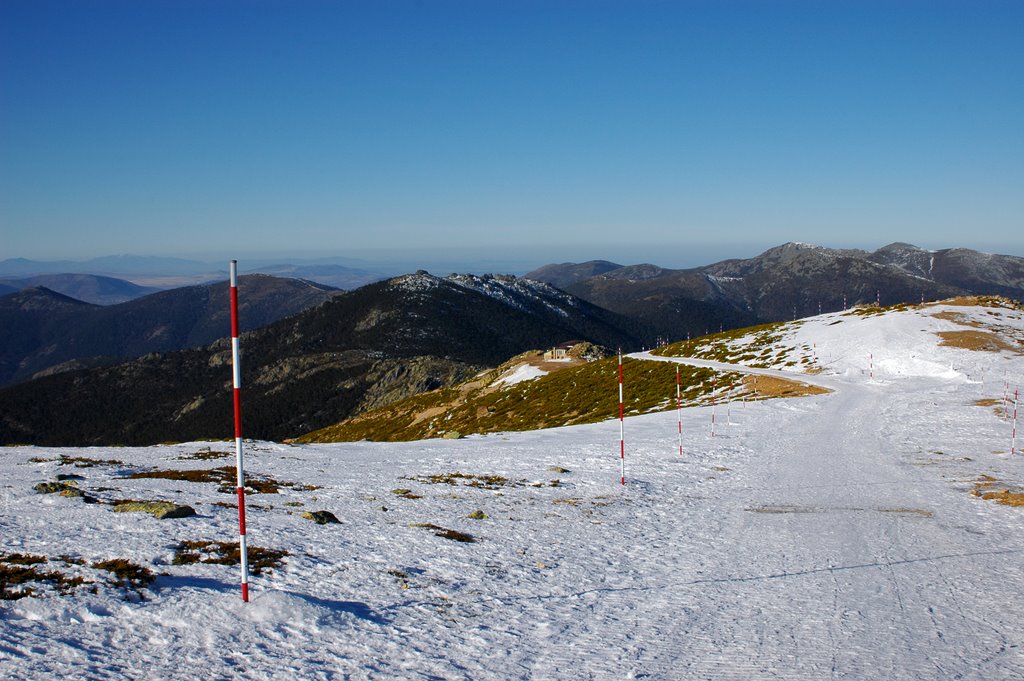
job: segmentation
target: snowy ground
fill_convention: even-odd
[[[683,411],[684,455],[679,457],[674,410],[626,419],[626,485],[619,485],[618,422],[448,441],[291,446],[258,441],[247,448],[247,471],[320,488],[249,496],[249,544],[289,550],[284,567],[253,577],[251,603],[240,602],[235,566],[171,564],[177,543],[188,540],[232,541],[237,517],[215,484],[126,478],[134,470],[230,466],[231,460],[183,460],[204,447],[228,450],[222,442],[143,448],[58,449],[25,447],[0,450],[3,498],[0,552],[100,560],[124,557],[164,574],[139,598],[114,587],[0,602],[0,665],[6,678],[148,678],[739,679],[1024,679],[1024,616],[1017,605],[1024,591],[1024,511],[969,495],[983,473],[1011,486],[1022,484],[1024,459],[1010,457],[1010,422],[977,399],[1001,399],[1005,380],[1019,384],[1024,365],[1021,354],[939,348],[934,331],[965,327],[930,315],[936,308],[863,318],[815,317],[792,332],[794,348],[810,343],[827,371],[812,378],[835,392],[813,397],[719,406],[715,438],[709,438],[709,407]],[[101,498],[166,499],[195,506],[199,516],[174,520],[112,512],[109,506],[31,491],[62,472],[82,475],[79,486]],[[509,478],[491,488],[428,481],[428,476],[455,473]],[[999,322],[1011,338],[1024,330],[1020,312],[998,309]],[[317,525],[300,517],[301,510],[333,511],[342,524]],[[61,455],[119,462],[84,468],[58,464]],[[476,543],[452,541],[417,523],[470,533]],[[955,311],[990,321],[990,310],[955,307]],[[868,353],[879,359],[869,380]]]
[[[500,385],[502,384],[513,385],[538,378],[549,373],[538,367],[531,364],[526,363],[517,366],[494,381],[494,385]]]

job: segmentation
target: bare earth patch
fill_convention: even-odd
[[[756,396],[769,398],[778,397],[795,397],[830,393],[828,389],[795,381],[763,375],[748,375],[741,380],[744,385],[752,394],[756,388]]]
[[[966,331],[954,331],[936,332],[943,340],[939,345],[943,347],[954,347],[971,350],[993,352],[1018,350],[995,334],[988,331],[968,330]]]
[[[997,417],[1003,418],[1008,416],[1007,411],[1004,404],[1004,400],[996,398],[982,398],[975,401],[973,404],[980,407],[992,407],[994,412]]]
[[[970,319],[964,313],[949,311],[942,311],[932,315],[933,317],[965,326],[976,328],[982,328],[983,325],[978,321]]]
[[[971,492],[971,495],[987,500],[994,500],[1003,505],[1018,507],[1024,507],[1024,492],[1018,490],[1014,490],[999,482],[997,479],[987,475],[982,475],[975,484],[974,488]]]
[[[463,543],[474,543],[478,540],[469,534],[428,523],[417,523],[410,525],[410,527],[421,528],[432,530],[436,536]]]
[[[980,306],[1007,307],[1011,308],[1015,306],[1007,299],[996,296],[962,296],[931,303],[925,306],[934,306],[938,305],[970,307]]]

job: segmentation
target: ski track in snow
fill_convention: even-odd
[[[259,442],[247,444],[247,472],[321,486],[318,490],[249,496],[249,544],[289,549],[286,566],[252,578],[252,603],[239,601],[236,567],[170,564],[174,546],[184,539],[234,540],[237,532],[235,511],[213,503],[232,499],[209,484],[124,478],[122,472],[152,467],[209,468],[232,463],[178,460],[202,446],[228,450],[228,443],[196,443],[145,448],[7,448],[0,451],[4,475],[0,551],[99,559],[124,556],[165,573],[138,603],[113,590],[0,602],[0,662],[6,678],[271,679],[393,678],[430,679],[1014,679],[1024,677],[1024,616],[1014,604],[1024,590],[1022,512],[967,494],[983,472],[1008,483],[1022,483],[1021,459],[1009,459],[1009,423],[973,401],[1000,395],[1003,373],[1021,377],[1022,357],[939,348],[920,328],[947,329],[940,319],[911,315],[850,321],[846,330],[830,326],[835,317],[801,326],[796,336],[816,337],[818,354],[835,356],[831,374],[794,377],[833,389],[826,395],[732,405],[730,423],[720,407],[716,437],[709,437],[710,407],[683,410],[684,455],[678,456],[675,410],[631,417],[625,422],[627,486],[618,485],[618,422],[445,441],[292,446]],[[194,505],[199,517],[162,521],[30,490],[60,472],[81,474],[83,489],[111,487],[116,498],[166,498]],[[491,489],[426,483],[413,477],[454,472],[503,475],[523,485]],[[48,461],[62,454],[124,461],[123,465],[77,469]],[[470,533],[478,543],[450,542],[413,523],[429,523]],[[862,357],[870,344],[892,360],[869,382]],[[322,508],[335,512],[343,524],[316,526],[296,514]],[[410,488],[420,499],[400,498],[391,491]],[[467,519],[478,508],[488,519]]]

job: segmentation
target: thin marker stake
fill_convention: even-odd
[[[1004,373],[1004,390],[1002,400],[1002,418],[1007,419],[1009,415],[1009,382],[1006,378]]]
[[[245,517],[244,477],[242,439],[240,390],[241,386],[239,339],[237,276],[237,261],[233,259],[230,263],[230,294],[233,378],[233,401],[236,457],[236,486],[239,520],[239,538],[241,581],[241,593],[243,602],[248,602],[248,568]]]
[[[734,387],[731,383],[727,387],[726,399],[727,403],[727,424],[732,427],[731,414],[732,392]]]
[[[1013,424],[1011,442],[1011,456],[1015,454],[1016,446],[1017,420],[1017,409],[1019,394],[1019,389],[1015,389],[1014,396]]]
[[[624,469],[624,426],[623,428],[624,416],[623,385],[623,370],[621,349],[620,347],[618,357],[618,379],[619,401],[620,439],[620,479],[621,485],[625,486]]]
[[[678,437],[679,455],[683,456],[682,441],[681,410],[681,391],[680,368],[677,363],[676,372],[677,398],[677,421]]]
[[[715,436],[715,414],[716,402],[715,397],[716,383],[716,379],[714,373],[711,380],[712,384],[711,403],[712,407],[711,416],[711,428],[710,435],[713,439]]]

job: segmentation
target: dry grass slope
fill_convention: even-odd
[[[419,395],[392,406],[371,412],[301,437],[299,442],[380,441],[407,441],[437,437],[453,432],[469,434],[527,430],[603,421],[618,416],[618,359],[613,357],[567,368],[533,380],[495,388],[490,383],[500,372],[501,368],[461,386]],[[624,359],[625,408],[628,415],[675,407],[675,366],[662,363],[628,359]],[[683,396],[685,406],[702,405],[710,394],[712,370],[682,366]],[[718,386],[739,385],[739,375],[727,374],[719,377]]]

